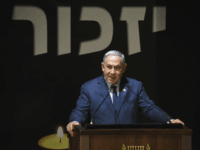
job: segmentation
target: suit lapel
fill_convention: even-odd
[[[100,105],[105,98],[106,98],[105,102],[106,102],[109,108],[113,114],[114,116],[114,105],[112,103],[109,93],[109,89],[107,85],[103,75],[99,77],[98,84],[98,88],[102,96],[102,99],[98,100],[100,101]]]
[[[116,119],[122,107],[124,101],[125,101],[127,93],[131,92],[130,91],[127,86],[128,82],[125,77],[123,78],[124,77],[121,78],[120,89],[119,98],[118,109],[116,117]],[[126,89],[125,90],[125,91],[122,90]]]

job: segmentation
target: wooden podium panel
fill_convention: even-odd
[[[75,127],[74,134],[74,138],[70,137],[69,140],[70,143],[69,148],[71,150],[139,150],[143,150],[142,147],[137,147],[140,146],[144,146],[144,150],[192,150],[191,143],[191,138],[192,130],[188,128],[185,126],[183,126],[183,129],[88,129],[82,130],[79,128]]]

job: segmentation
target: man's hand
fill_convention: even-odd
[[[173,124],[181,124],[185,125],[181,120],[177,119],[174,120],[170,122]]]
[[[68,132],[69,132],[72,137],[73,137],[74,131],[73,133],[74,125],[79,125],[79,123],[77,122],[70,122],[66,127]]]

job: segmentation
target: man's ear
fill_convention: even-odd
[[[127,66],[126,62],[123,67],[123,74],[126,70]]]
[[[105,63],[101,62],[102,71],[104,72],[104,64]]]

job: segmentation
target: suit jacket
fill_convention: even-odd
[[[166,114],[172,119],[167,113],[163,111],[165,114],[162,113],[162,111],[155,107],[155,103],[151,100],[149,98],[141,82],[137,81],[137,80],[126,77],[121,77],[120,87],[119,100],[117,109],[117,113],[115,113],[115,109],[110,97],[109,90],[104,77],[103,73],[101,76],[84,83],[81,88],[80,95],[76,103],[76,108],[72,110],[69,118],[69,122],[76,121],[83,126],[88,116],[88,112],[90,111],[90,119],[92,118],[96,110],[97,111],[94,117],[93,124],[131,124],[136,123],[136,114],[137,108],[143,114],[147,117],[151,118],[154,122],[159,123],[167,123],[167,119],[165,115]],[[126,86],[129,85],[132,91]],[[124,87],[126,91],[123,91]],[[98,106],[100,108],[97,110]],[[100,106],[101,103],[103,104]],[[105,99],[103,103],[102,102]]]

